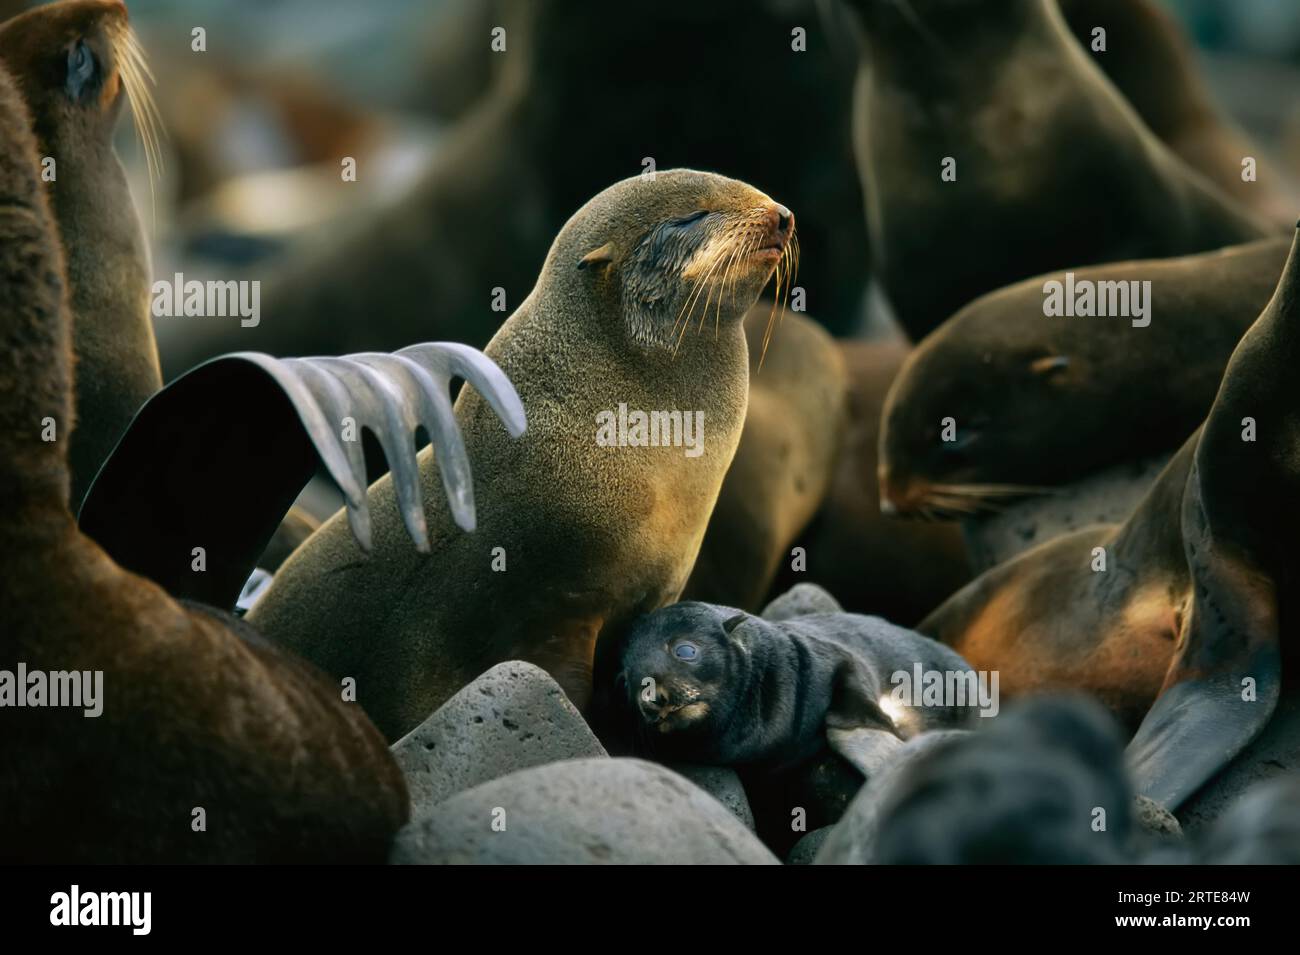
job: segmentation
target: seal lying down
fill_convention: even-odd
[[[622,646],[614,693],[634,726],[638,745],[655,758],[779,771],[813,757],[828,745],[868,777],[907,739],[927,730],[961,727],[978,704],[987,715],[996,715],[996,681],[991,694],[966,661],[942,644],[876,617],[844,613],[820,613],[773,621],[717,605],[685,601],[644,616],[632,626]],[[943,688],[960,688],[958,694],[922,691]]]

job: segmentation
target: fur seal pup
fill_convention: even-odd
[[[826,499],[812,524],[793,542],[805,549],[807,568],[796,572],[787,560],[773,590],[784,590],[802,580],[817,583],[835,595],[849,611],[877,615],[911,626],[972,578],[972,568],[960,529],[948,525],[893,520],[882,513],[878,469],[882,410],[887,392],[907,359],[910,348],[903,342],[839,340],[837,344],[849,373],[848,422],[841,452]]]
[[[953,705],[905,705],[895,702],[893,673],[912,675],[914,669],[965,674],[971,666],[945,646],[878,618],[836,613],[804,615],[781,621],[766,620],[732,608],[688,601],[661,609],[635,622],[622,642],[615,694],[623,697],[625,717],[632,721],[641,749],[655,758],[781,772],[819,755],[828,745],[866,776],[874,774],[907,739],[923,731],[959,726],[971,710]]]
[[[506,29],[506,51],[492,53],[487,32],[473,38],[493,64],[493,86],[449,131],[419,182],[401,202],[340,228],[335,225],[263,270],[262,322],[254,329],[216,322],[161,325],[158,331],[168,378],[213,355],[245,348],[283,355],[392,351],[414,341],[445,339],[482,347],[528,294],[555,235],[573,211],[610,183],[642,170],[647,156],[660,171],[680,166],[709,169],[764,186],[810,224],[800,230],[801,276],[809,310],[831,328],[848,328],[857,321],[867,249],[859,186],[853,171],[848,109],[854,63],[835,46],[836,35],[818,24],[813,0],[662,0],[626,16],[599,0],[506,0],[495,23]],[[773,148],[772,117],[801,142],[799,149]],[[689,63],[668,65],[663,51],[678,48],[685,37],[694,51]],[[760,63],[778,78],[755,96],[754,69]],[[808,54],[791,50],[793,28],[807,30]],[[492,310],[492,289],[503,288],[508,311]],[[358,181],[339,188],[367,189],[364,168]],[[594,24],[599,24],[600,42],[588,42]]]
[[[1296,202],[1289,198],[1284,174],[1239,128],[1224,119],[1198,70],[1191,41],[1175,17],[1154,0],[1056,0],[1074,36],[1134,108],[1146,126],[1182,160],[1232,198],[1270,219],[1289,225]],[[1242,162],[1247,155],[1257,161],[1257,180],[1244,182]],[[1106,29],[1106,51],[1092,51],[1094,28]]]
[[[53,158],[55,177],[46,184],[66,255],[76,363],[76,428],[70,439],[71,503],[76,510],[95,475],[143,403],[162,383],[149,312],[151,272],[148,250],[123,169],[113,147],[113,133],[125,98],[129,100],[152,163],[155,140],[153,105],[147,89],[148,69],[121,0],[67,0],[31,10],[0,25],[0,59],[13,77],[32,114],[40,156]]]
[[[1026,277],[1062,267],[1203,251],[1266,236],[1272,229],[1188,168],[1154,137],[1070,34],[1054,0],[978,0],[974,2],[850,0],[861,19],[864,42],[854,102],[854,134],[874,264],[901,324],[915,341],[979,295]]]
[[[338,688],[302,662],[257,638],[240,623],[210,610],[179,604],[152,583],[122,570],[77,529],[68,507],[67,443],[42,441],[42,420],[52,416],[63,429],[71,427],[73,380],[72,336],[61,249],[39,177],[40,160],[29,117],[14,84],[0,68],[0,337],[0,488],[9,512],[0,524],[0,603],[5,607],[0,637],[0,762],[0,857],[11,863],[382,861],[409,811],[404,779],[382,739],[357,706],[342,702]]]
[[[820,507],[834,475],[846,420],[848,380],[837,343],[813,320],[798,314],[786,314],[759,371],[765,328],[770,319],[771,303],[759,302],[745,318],[751,376],[748,408],[740,442],[726,476],[683,598],[759,610],[782,564],[789,561],[791,545]]]
[[[385,476],[370,489],[375,551],[364,559],[337,514],[290,557],[248,619],[334,675],[355,677],[361,702],[388,738],[397,739],[473,678],[502,660],[521,659],[547,669],[580,708],[590,695],[592,659],[598,636],[677,598],[687,580],[742,429],[748,394],[748,349],[741,320],[775,271],[782,288],[792,251],[793,215],[751,186],[713,174],[676,170],[619,181],[587,202],[558,233],[535,287],[485,350],[516,386],[530,423],[523,438],[511,442],[475,393],[462,391],[454,411],[485,488],[476,534],[456,533],[445,508],[429,514],[431,554],[412,554],[396,521],[393,480]],[[659,415],[663,439],[652,445],[646,421],[651,412],[680,412],[677,431]],[[429,451],[421,452],[420,480],[430,500],[437,471]]]
[[[1151,282],[1146,297],[1149,325],[1137,327],[1126,317],[1049,317],[1044,314],[1045,288],[1050,281],[1066,286],[1068,273],[1058,272],[1029,279],[976,299],[926,337],[907,358],[883,405],[879,463],[882,506],[892,515],[940,518],[967,517],[1047,487],[1073,481],[1112,465],[1175,450],[1201,422],[1212,403],[1233,348],[1271,298],[1291,243],[1280,237],[1186,257],[1109,264],[1074,270],[1074,286]],[[956,441],[942,441],[942,421],[949,416],[955,420]]]
[[[999,668],[1007,696],[1066,686],[1091,692],[1130,726],[1141,720],[1128,751],[1138,793],[1172,811],[1259,735],[1278,703],[1284,648],[1294,657],[1294,645],[1283,642],[1298,568],[1287,546],[1299,530],[1288,503],[1300,489],[1293,442],[1300,429],[1300,406],[1291,371],[1300,354],[1300,240],[1295,240],[1274,296],[1236,348],[1205,423],[1185,443],[1126,522],[1059,537],[985,573],[939,607],[917,629],[953,647],[977,668]]]

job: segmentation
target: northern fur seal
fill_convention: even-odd
[[[1090,529],[1053,540],[983,574],[940,607],[917,629],[950,645],[979,668],[999,668],[1007,696],[1062,686],[1091,691],[1131,726],[1141,720],[1129,750],[1139,793],[1172,810],[1231,759],[1267,724],[1279,697],[1285,644],[1291,595],[1300,576],[1290,543],[1300,531],[1290,502],[1300,490],[1300,473],[1295,460],[1295,435],[1300,432],[1300,402],[1291,373],[1300,354],[1300,241],[1296,239],[1272,300],[1236,347],[1208,417],[1168,464],[1142,503],[1124,524]]]
[[[602,191],[571,217],[552,247],[535,288],[485,350],[514,383],[529,417],[528,433],[511,443],[476,394],[461,392],[455,412],[485,489],[476,534],[455,533],[445,507],[429,515],[432,554],[412,555],[397,524],[390,476],[371,487],[375,552],[363,559],[337,514],[288,560],[249,618],[268,634],[334,674],[356,678],[360,700],[390,740],[401,736],[467,682],[499,661],[519,658],[546,668],[580,707],[589,697],[596,637],[675,599],[685,585],[742,429],[748,394],[748,351],[741,320],[770,278],[792,254],[793,217],[787,209],[743,183],[706,173],[678,170],[624,180]],[[421,454],[420,480],[430,501],[437,476],[431,453]],[[646,422],[652,411],[663,432],[656,446],[650,442]],[[677,411],[675,432],[662,413]]]
[[[19,92],[0,69],[0,332],[7,346],[0,350],[0,491],[8,510],[0,526],[0,602],[5,607],[0,639],[1,700],[0,855],[8,862],[381,861],[408,812],[405,781],[381,738],[357,706],[342,702],[339,690],[306,665],[221,614],[178,604],[152,583],[122,570],[77,529],[68,509],[67,443],[42,440],[42,420],[51,416],[66,431],[72,420],[72,337],[61,250],[39,178],[39,154]]]
[[[1151,282],[1146,297],[1149,325],[1135,328],[1128,317],[1048,317],[1043,313],[1047,282],[1067,283],[1066,272],[1036,277],[976,299],[924,339],[910,355],[890,389],[883,412],[879,462],[882,503],[889,512],[905,516],[952,517],[968,515],[1047,486],[1077,480],[1109,465],[1175,450],[1208,412],[1233,349],[1272,296],[1288,252],[1289,239],[1277,238],[1187,257],[1108,264],[1074,271],[1074,285],[1104,288],[1103,283]],[[945,417],[954,418],[956,441],[941,441]]]
[[[732,608],[687,601],[657,611],[635,622],[622,642],[614,698],[621,696],[625,715],[634,725],[641,749],[657,758],[780,772],[814,757],[830,746],[867,777],[877,771],[905,739],[927,730],[952,728],[965,722],[972,711],[949,701],[922,706],[898,704],[893,698],[896,672],[911,676],[918,665],[924,672],[967,673],[971,666],[943,645],[878,618],[839,613],[805,615],[774,622]]]
[[[728,470],[683,598],[739,607],[753,612],[759,609],[781,567],[789,563],[792,543],[819,510],[834,475],[846,424],[848,380],[838,345],[815,321],[798,314],[786,314],[759,371],[765,328],[770,318],[770,304],[760,301],[744,319],[751,373],[748,409],[736,454]]]
[[[1181,159],[1231,197],[1272,220],[1289,223],[1295,203],[1288,198],[1284,172],[1235,126],[1223,118],[1199,73],[1189,36],[1171,13],[1154,0],[1056,0],[1075,37],[1134,108],[1146,126]],[[1243,158],[1255,158],[1257,178],[1253,181],[1243,180]],[[1093,31],[1099,27],[1106,31],[1106,50],[1093,51]]]
[[[852,612],[869,613],[911,626],[972,577],[972,570],[960,529],[949,525],[898,521],[882,514],[878,470],[882,411],[887,393],[908,356],[910,347],[901,342],[841,340],[837,343],[849,376],[849,407],[846,433],[829,492],[813,523],[794,541],[805,550],[807,561],[803,571],[796,571],[787,562],[773,591],[780,591],[801,581],[815,582],[830,591]]]
[[[70,439],[71,501],[74,513],[94,477],[141,405],[162,383],[149,312],[151,269],[148,251],[124,173],[113,147],[113,134],[124,98],[129,99],[147,148],[153,150],[153,107],[146,85],[148,68],[128,23],[126,7],[120,0],[69,0],[34,9],[0,25],[0,59],[12,75],[31,112],[41,157],[54,159],[54,178],[46,184],[66,255],[76,363],[76,428]]]
[[[494,85],[450,131],[412,192],[391,208],[314,238],[265,276],[261,324],[248,330],[218,322],[163,325],[158,331],[168,378],[213,355],[246,347],[280,355],[391,351],[417,340],[446,339],[482,347],[528,294],[554,237],[574,209],[612,182],[642,170],[646,157],[661,171],[679,166],[713,169],[762,186],[800,214],[803,258],[799,274],[810,312],[832,327],[846,328],[856,320],[867,251],[860,190],[853,172],[848,123],[853,56],[839,56],[834,33],[818,24],[813,0],[659,0],[627,16],[599,0],[508,0],[497,5],[507,48],[493,53],[487,32],[472,39],[492,61]],[[800,150],[772,148],[772,116],[802,142]],[[668,65],[663,51],[676,48],[689,36],[693,52],[689,63]],[[780,75],[755,96],[754,69],[760,62]],[[792,51],[792,29],[804,28],[809,52]],[[493,288],[503,288],[509,311],[492,310]],[[358,181],[340,189],[366,190],[364,168]],[[599,24],[601,42],[587,42],[593,24]]]
[[[898,319],[914,340],[920,338],[978,295],[1051,269],[1136,258],[1188,254],[1267,236],[1271,228],[1188,168],[1155,138],[1070,34],[1053,0],[978,0],[974,2],[851,0],[862,20],[865,42],[854,102],[855,139],[873,257]]]

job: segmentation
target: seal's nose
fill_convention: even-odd
[[[670,701],[668,693],[662,682],[656,678],[652,678],[652,687],[642,687],[637,696],[639,708],[644,716],[651,719],[657,718]]]
[[[788,236],[789,232],[793,229],[794,221],[793,213],[789,209],[778,203],[774,203],[771,212],[771,222],[774,229],[781,236]]]

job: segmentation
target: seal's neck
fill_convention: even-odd
[[[49,515],[66,516],[69,479],[65,452],[72,425],[70,332],[63,283],[62,254],[40,195],[30,206],[15,204],[0,208],[0,265],[0,337],[4,338],[0,353],[0,499],[5,501],[6,515],[0,523],[0,534],[9,537]],[[6,556],[15,556],[11,547],[0,545]]]

